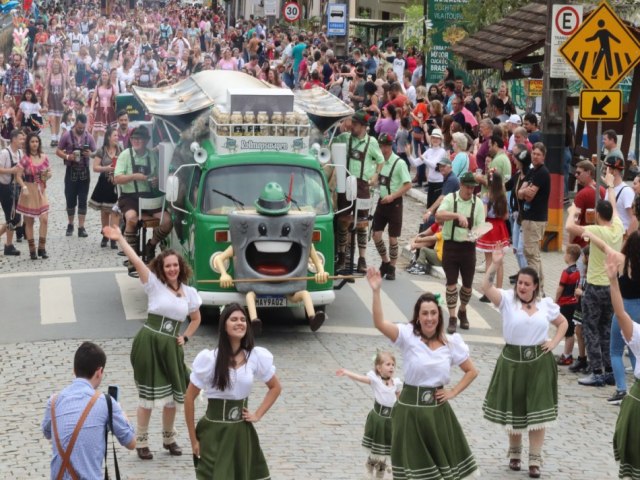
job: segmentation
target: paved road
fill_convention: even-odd
[[[68,383],[72,377],[72,356],[81,339],[97,339],[108,354],[106,383],[120,384],[123,407],[130,417],[135,417],[136,393],[128,357],[133,334],[140,328],[145,298],[138,283],[129,279],[113,251],[99,248],[99,226],[96,213],[90,212],[88,226],[90,238],[64,237],[66,223],[62,193],[62,167],[55,162],[51,187],[52,211],[48,248],[52,257],[46,261],[0,257],[0,327],[3,333],[0,339],[0,427],[4,441],[0,462],[0,477],[18,480],[47,478],[50,446],[40,435],[39,426],[47,396]],[[377,348],[390,348],[386,340],[371,327],[370,294],[363,280],[340,291],[334,304],[328,308],[329,319],[318,333],[313,334],[300,322],[300,316],[272,314],[259,344],[272,350],[284,389],[281,397],[257,428],[275,480],[322,479],[349,480],[364,478],[364,456],[359,444],[366,415],[372,403],[369,388],[335,376],[336,369],[343,366],[363,373],[371,368],[371,359]],[[600,480],[617,478],[611,448],[611,440],[618,409],[605,403],[613,388],[595,389],[577,386],[575,375],[560,371],[560,417],[556,426],[549,430],[545,450],[544,478]],[[495,479],[526,478],[526,474],[507,471],[506,438],[502,431],[481,420],[481,404],[502,342],[498,316],[492,308],[473,299],[470,331],[463,333],[480,372],[478,379],[453,404],[482,471],[482,478]],[[119,449],[120,466],[126,479],[151,479],[160,476],[168,480],[194,478],[189,455],[173,459],[160,450],[160,421],[156,414],[151,423],[151,445],[157,456],[152,462],[140,462],[133,453]],[[424,290],[445,291],[441,280],[431,277],[413,277],[402,272],[396,282],[384,282],[384,309],[387,318],[402,322],[410,313],[415,297]],[[199,350],[216,345],[216,324],[203,325],[186,349],[186,362],[191,362]],[[556,282],[562,265],[560,254],[543,255],[548,283]],[[423,208],[417,203],[406,201],[407,221],[403,243],[409,237]],[[179,443],[188,448],[185,427],[178,423]],[[266,389],[257,385],[251,400],[255,407]],[[379,263],[372,247],[369,262]],[[507,263],[507,273],[513,273],[513,263]],[[204,404],[198,404],[198,415],[204,411]],[[19,245],[26,255],[26,244]],[[456,371],[454,382],[461,377]]]

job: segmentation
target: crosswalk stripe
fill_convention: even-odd
[[[429,291],[435,293],[441,293],[443,300],[443,309],[446,310],[445,295],[444,291],[445,289],[444,284],[432,281],[416,280],[411,280],[414,285],[424,292]],[[471,327],[484,330],[491,330],[491,326],[487,323],[478,311],[469,304],[467,307],[467,315]]]
[[[65,323],[74,323],[76,322],[71,281],[71,277],[55,277],[51,278],[42,278],[39,283],[40,295],[40,321],[42,325],[58,324]]]
[[[145,319],[147,316],[147,296],[139,279],[129,277],[127,273],[116,273],[115,277],[119,288],[123,308],[126,320],[134,320]]]
[[[406,320],[406,315],[398,308],[393,300],[381,289],[381,299],[384,319],[391,322],[402,322]],[[365,306],[370,313],[372,312],[372,292],[367,281],[357,281],[353,284],[350,287]]]

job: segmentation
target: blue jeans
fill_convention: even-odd
[[[515,251],[517,262],[520,269],[521,269],[527,266],[527,262],[523,252],[524,246],[524,238],[522,234],[521,227],[517,222],[517,215],[518,211],[511,214],[512,236],[512,246]]]
[[[614,314],[612,318],[611,329],[610,350],[611,362],[616,384],[616,389],[620,391],[626,391],[627,389],[625,374],[625,369],[623,361],[623,353],[625,344],[618,321],[617,316]],[[623,299],[624,309],[635,323],[640,323],[640,299]],[[631,364],[635,369],[636,359],[633,353],[629,350]]]

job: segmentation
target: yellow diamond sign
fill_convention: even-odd
[[[573,68],[589,88],[599,90],[609,90],[619,83],[640,60],[640,43],[606,2],[602,2],[589,16],[575,33],[560,47],[559,51]]]

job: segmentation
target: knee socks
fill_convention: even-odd
[[[29,250],[31,253],[35,253],[36,252],[35,241],[33,238],[32,239],[28,239],[28,246]]]
[[[343,253],[347,250],[348,237],[347,226],[342,223],[338,222],[337,228],[338,252]]]
[[[536,466],[540,467],[543,463],[542,452],[542,447],[544,440],[545,432],[544,428],[539,430],[533,430],[529,431],[529,466]]]
[[[39,237],[38,248],[38,250],[45,250],[46,246],[46,237]]]
[[[516,459],[520,461],[522,452],[522,435],[509,435],[509,446],[508,455],[509,459]]]
[[[366,227],[358,227],[357,230],[357,240],[358,248],[361,249],[366,249],[368,240],[368,228]]]
[[[125,231],[125,232],[124,236],[126,241],[134,250],[134,251],[138,252],[138,237],[137,232],[131,232]]]
[[[460,299],[461,307],[466,306],[469,302],[472,294],[472,290],[473,289],[462,286],[460,290],[459,295]]]
[[[152,238],[150,242],[153,245],[157,245],[171,233],[171,226],[165,226],[161,224],[161,225],[153,230],[153,234]]]
[[[170,445],[176,441],[175,438],[177,435],[174,425],[175,421],[168,421],[163,418],[162,423],[163,423],[162,432],[163,441],[163,445]]]
[[[387,255],[387,251],[386,246],[383,240],[381,239],[380,239],[374,242],[374,243],[377,250],[382,259],[384,259]]]
[[[457,287],[451,287],[453,288],[447,287],[446,290],[446,298],[447,308],[450,310],[455,310],[457,305]]]
[[[136,448],[143,448],[148,447],[148,425],[146,426],[137,425],[136,430]]]
[[[389,254],[391,263],[394,265],[397,260],[398,256],[399,247],[398,243],[390,243],[389,248]]]

